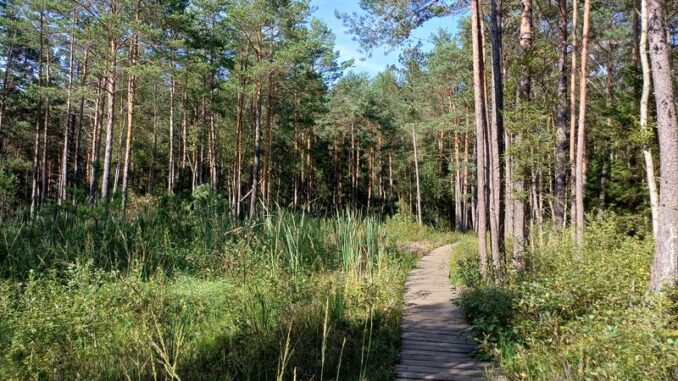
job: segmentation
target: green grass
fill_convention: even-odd
[[[276,209],[255,223],[241,223],[231,218],[223,200],[208,195],[188,199],[134,200],[126,218],[104,209],[47,208],[36,220],[20,219],[2,222],[0,249],[0,379],[169,379],[196,380],[343,379],[390,380],[398,357],[399,330],[405,277],[415,260],[389,247],[386,228],[378,221],[345,213],[323,219]]]
[[[678,316],[676,307],[677,293],[673,290],[663,297],[651,296],[647,291],[650,264],[653,252],[653,241],[636,228],[633,235],[617,218],[609,218],[603,222],[590,224],[586,232],[586,248],[581,252],[573,246],[569,231],[560,236],[553,235],[544,240],[544,244],[529,253],[526,271],[513,277],[508,286],[485,285],[479,280],[476,238],[466,237],[453,254],[454,281],[466,288],[461,299],[487,356],[494,357],[507,377],[518,380],[598,380],[666,380],[675,378],[678,367]]]

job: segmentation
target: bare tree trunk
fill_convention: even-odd
[[[242,189],[241,183],[242,163],[242,128],[243,110],[244,104],[243,95],[239,90],[237,94],[236,117],[236,142],[235,165],[233,185],[234,202],[233,207],[233,212],[236,217],[240,216],[241,195]]]
[[[126,143],[122,182],[122,209],[124,210],[126,205],[129,180],[129,170],[132,157],[132,150],[134,131],[134,118],[136,91],[136,85],[137,79],[136,75],[133,71],[137,63],[139,38],[138,33],[135,32],[131,42],[129,56],[129,63],[131,71],[128,75],[127,104],[127,130]],[[137,0],[135,11],[135,22],[139,24],[140,18],[140,0]]]
[[[40,154],[40,130],[42,114],[43,98],[42,93],[39,93],[38,100],[35,126],[34,141],[33,164],[32,189],[31,194],[30,215],[33,216],[38,206],[40,195]],[[38,63],[38,84],[40,88],[44,85],[43,78],[43,65],[44,43],[44,26],[45,22],[44,9],[41,9],[40,14],[39,42]]]
[[[504,255],[505,182],[504,151],[505,151],[503,113],[504,106],[503,93],[502,50],[502,34],[499,17],[500,10],[498,0],[492,0],[490,23],[491,27],[493,98],[492,128],[490,132],[491,144],[491,174],[491,218],[490,222],[491,238],[491,251],[494,270],[495,282],[500,283],[503,277],[501,267]]]
[[[554,195],[553,206],[554,225],[557,231],[562,231],[565,226],[565,220],[567,185],[567,171],[568,161],[567,152],[568,148],[567,127],[567,113],[568,109],[567,86],[567,59],[568,41],[566,0],[558,0],[559,10],[559,29],[560,35],[558,64],[559,78],[557,91],[558,97],[558,105],[555,118],[556,136],[555,159],[555,175],[553,191]]]
[[[671,48],[667,41],[667,30],[665,22],[664,0],[647,0],[647,13],[649,46],[652,69],[657,115],[657,126],[659,141],[660,163],[660,189],[658,215],[658,228],[656,238],[655,252],[650,279],[650,289],[654,292],[659,292],[666,287],[675,286],[678,275],[678,191],[678,128],[671,68],[670,61]]]
[[[414,159],[415,174],[416,188],[416,204],[417,222],[422,225],[421,195],[420,188],[418,159],[417,144],[415,125],[412,123],[412,139]]]
[[[217,190],[218,180],[217,155],[216,149],[217,149],[216,141],[217,139],[216,128],[216,123],[214,109],[214,104],[213,93],[210,96],[210,123],[208,145],[209,173],[210,171],[210,185],[213,190]]]
[[[652,134],[648,127],[648,104],[650,92],[651,80],[650,67],[647,48],[648,40],[648,29],[647,0],[642,0],[641,11],[641,33],[639,45],[640,45],[640,58],[642,70],[642,92],[640,104],[640,127],[646,135]],[[658,229],[658,219],[659,197],[655,175],[653,154],[648,143],[643,144],[643,156],[644,160],[650,201],[653,233],[656,240]]]
[[[259,177],[259,172],[261,152],[262,135],[261,130],[262,118],[261,113],[262,109],[261,92],[261,85],[257,84],[254,109],[255,113],[255,124],[254,155],[254,160],[252,170],[252,185],[250,197],[249,219],[253,220],[256,214],[257,192]]]
[[[588,54],[588,41],[590,10],[590,0],[585,0],[584,8],[582,40],[581,63],[579,111],[577,138],[576,163],[575,200],[576,204],[575,227],[575,232],[576,242],[579,247],[583,247],[584,241],[584,209],[585,167],[586,135],[586,118]]]
[[[107,117],[106,124],[106,136],[104,154],[104,159],[102,179],[101,194],[102,200],[107,201],[109,193],[109,183],[111,167],[113,143],[113,131],[114,123],[116,82],[117,72],[117,54],[118,48],[116,40],[113,38],[109,41],[110,45],[110,67],[108,75],[106,79]]]
[[[173,194],[174,191],[175,181],[174,145],[174,107],[175,89],[176,87],[174,77],[174,63],[171,63],[172,69],[170,75],[170,85],[169,114],[168,127],[169,137],[168,160],[167,190],[169,194]]]
[[[571,74],[570,81],[570,124],[569,147],[570,175],[571,199],[571,214],[572,225],[575,226],[576,212],[576,203],[575,199],[576,189],[576,150],[577,144],[576,140],[577,132],[577,75],[578,71],[577,62],[577,32],[578,10],[578,1],[573,1],[572,39]],[[575,239],[576,233],[576,229],[572,228],[572,238]]]
[[[472,0],[471,5],[471,28],[473,51],[474,100],[475,105],[476,127],[477,184],[477,226],[479,241],[480,270],[484,279],[487,273],[487,246],[486,237],[487,223],[486,219],[487,213],[487,192],[486,177],[487,171],[485,157],[485,134],[487,130],[487,119],[484,86],[484,56],[481,39],[480,18],[481,20],[479,0]]]
[[[157,129],[158,125],[157,121],[158,113],[157,90],[157,83],[155,83],[153,87],[153,93],[152,97],[153,101],[152,110],[152,150],[151,161],[149,170],[148,185],[148,191],[151,192],[155,186],[156,163],[157,159],[157,146],[158,142],[157,135]]]

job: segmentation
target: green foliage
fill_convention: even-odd
[[[569,238],[569,233],[551,240],[529,254],[527,268],[512,285],[503,287],[489,286],[461,277],[462,282],[470,286],[464,293],[462,302],[470,316],[475,330],[481,335],[483,345],[487,352],[498,357],[503,371],[512,379],[648,379],[670,379],[678,364],[678,332],[675,328],[675,310],[671,310],[670,297],[655,297],[648,294],[647,287],[653,244],[652,239],[630,235],[618,218],[611,217],[599,223],[591,223],[586,232],[586,246],[583,251],[577,250]],[[462,271],[474,266],[463,257],[456,264]]]
[[[165,198],[161,200],[133,199],[126,217],[110,214],[104,209],[45,208],[34,220],[5,221],[2,230],[14,243],[6,244],[0,283],[0,373],[3,379],[215,379],[271,379],[296,374],[299,380],[315,378],[323,368],[325,378],[357,379],[384,380],[392,378],[392,365],[396,362],[404,279],[413,261],[386,248],[386,229],[374,219],[341,213],[332,218],[320,218],[276,209],[254,223],[240,223],[229,214],[230,209],[219,196],[199,190],[186,199]]]

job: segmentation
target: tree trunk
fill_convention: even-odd
[[[74,64],[75,36],[74,31],[75,25],[77,22],[75,8],[74,6],[72,10],[73,16],[70,37],[69,54],[68,63],[69,67],[67,88],[66,111],[66,122],[64,127],[63,146],[61,161],[60,175],[59,176],[57,201],[60,206],[66,199],[67,195],[68,168],[70,141],[70,136],[72,132],[73,123],[72,108],[72,92],[73,88]]]
[[[555,159],[555,175],[553,191],[554,195],[553,206],[554,225],[557,231],[562,231],[565,226],[566,194],[568,162],[567,152],[568,148],[567,130],[567,113],[568,109],[567,86],[567,59],[568,41],[566,0],[558,0],[559,10],[559,27],[560,37],[558,66],[559,78],[557,91],[558,97],[558,105],[555,118],[556,136]]]
[[[100,78],[98,82],[96,95],[94,117],[90,145],[90,152],[88,160],[88,203],[94,203],[95,199],[99,161],[100,144],[101,134],[101,121],[103,114],[103,97],[101,94],[105,78]]]
[[[250,198],[249,219],[253,220],[256,214],[257,192],[259,177],[259,172],[261,152],[262,134],[261,128],[262,120],[262,115],[261,86],[259,83],[256,90],[254,110],[255,113],[254,118],[255,125],[254,150],[254,160],[252,170],[252,184]]]
[[[485,157],[485,134],[487,130],[487,120],[484,85],[484,54],[482,47],[480,23],[481,18],[479,0],[472,0],[471,5],[471,28],[473,52],[473,59],[474,97],[476,124],[476,147],[477,169],[477,226],[479,241],[480,270],[484,279],[487,273],[487,246],[486,237],[487,223],[486,219],[487,213],[487,192],[486,177],[487,171]]]
[[[518,271],[524,267],[523,257],[527,235],[527,231],[525,223],[526,218],[525,193],[526,189],[523,170],[513,170],[512,175],[518,177],[513,180],[514,205],[513,210],[514,217],[513,238],[513,267]],[[520,33],[521,69],[518,92],[518,102],[522,102],[529,101],[531,90],[531,74],[529,66],[526,62],[532,45],[532,0],[522,0]],[[522,133],[516,133],[514,139],[514,144],[520,146],[522,143]]]
[[[577,139],[576,162],[575,200],[576,204],[575,227],[575,236],[577,245],[581,248],[584,243],[584,210],[585,168],[586,134],[586,118],[588,55],[588,41],[590,10],[590,0],[585,0],[584,8],[581,57],[580,94]]]
[[[131,42],[129,56],[129,63],[131,71],[128,75],[127,114],[127,130],[125,154],[123,170],[122,187],[122,209],[124,210],[126,205],[129,179],[129,170],[132,157],[132,151],[134,128],[134,113],[136,93],[136,75],[133,71],[137,63],[139,37],[137,32],[135,32]],[[137,0],[135,11],[135,22],[139,24],[140,18],[140,0]]]
[[[504,170],[504,153],[505,149],[504,134],[503,111],[504,107],[503,92],[502,51],[502,34],[499,17],[500,10],[498,0],[492,0],[490,21],[491,29],[493,96],[492,128],[490,132],[491,142],[491,196],[491,218],[490,222],[491,238],[491,251],[494,270],[495,282],[498,283],[502,281],[501,265],[504,255],[505,181]]]
[[[647,138],[654,133],[648,128],[648,103],[649,99],[651,82],[650,65],[648,60],[647,41],[648,28],[647,1],[642,0],[641,11],[641,33],[639,45],[641,66],[642,70],[642,91],[640,105],[640,126]],[[654,162],[652,152],[648,143],[643,144],[643,156],[645,164],[646,176],[650,200],[653,235],[656,240],[658,229],[658,211],[659,197],[655,175]]]
[[[665,288],[675,285],[678,274],[678,191],[678,126],[670,61],[671,48],[667,41],[667,30],[665,22],[664,0],[647,0],[648,33],[657,115],[657,127],[659,140],[660,166],[660,187],[658,217],[658,226],[655,250],[650,280],[650,289],[654,292],[658,292]]]
[[[111,167],[113,143],[113,131],[114,123],[116,82],[117,72],[117,53],[118,47],[115,38],[109,41],[111,66],[106,80],[107,114],[106,125],[106,136],[104,154],[104,159],[102,179],[101,194],[102,200],[107,201],[109,193],[109,183]]]
[[[576,233],[574,228],[576,216],[576,203],[575,199],[576,189],[576,149],[577,145],[576,141],[577,131],[577,75],[578,71],[577,60],[577,33],[578,11],[578,1],[573,1],[572,39],[571,74],[570,81],[570,123],[569,146],[570,175],[571,201],[571,218],[573,227],[572,232],[572,238],[575,239]]]
[[[418,224],[422,224],[421,196],[420,188],[419,171],[418,159],[417,144],[415,125],[412,123],[412,139],[414,159],[415,174],[416,188],[416,210],[417,220]]]
[[[172,70],[170,80],[169,119],[168,123],[169,137],[168,160],[167,190],[169,194],[173,194],[175,183],[175,174],[174,151],[174,111],[175,85],[174,74]],[[172,68],[174,70],[174,63],[171,63]]]

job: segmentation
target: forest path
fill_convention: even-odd
[[[452,302],[460,296],[452,288],[448,277],[450,254],[453,245],[445,245],[434,250],[420,260],[416,268],[410,273],[406,283],[407,289],[404,299],[405,309],[402,324],[400,361],[396,367],[396,381],[401,380],[479,381],[485,379],[485,370],[490,364],[474,360],[469,354],[477,349],[466,331],[468,327],[463,310]]]

